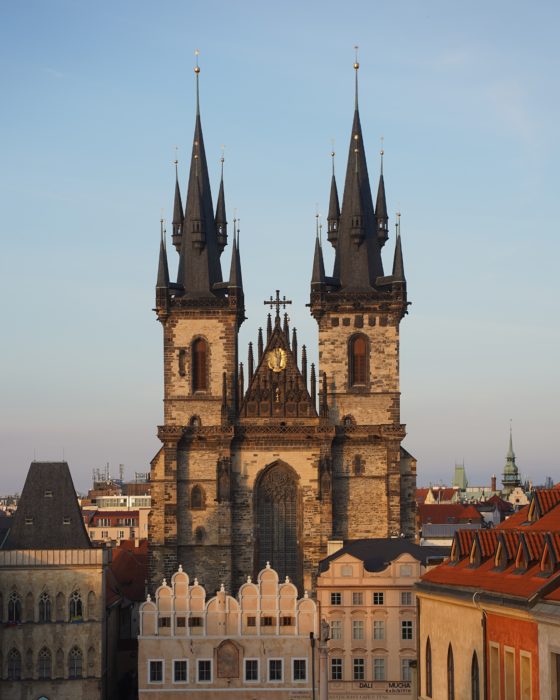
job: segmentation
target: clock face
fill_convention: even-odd
[[[287,361],[287,355],[285,350],[281,348],[275,348],[268,352],[266,357],[267,365],[273,372],[279,372],[283,371],[286,367]]]

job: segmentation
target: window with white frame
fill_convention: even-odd
[[[401,681],[412,681],[412,669],[410,664],[412,660],[407,658],[401,658]]]
[[[373,620],[373,640],[385,640],[385,620]]]
[[[334,640],[338,640],[342,639],[342,631],[343,629],[342,620],[331,620],[330,625],[330,639]]]
[[[179,659],[173,661],[173,681],[176,683],[183,683],[188,681],[188,659]]]
[[[385,680],[385,658],[380,658],[378,657],[373,659],[373,673],[375,681],[381,681]]]
[[[384,592],[382,591],[374,591],[373,594],[373,605],[384,605]]]
[[[361,681],[365,679],[365,658],[353,658],[353,681]]]
[[[294,682],[303,682],[307,680],[307,661],[304,657],[300,659],[292,659],[292,678]]]
[[[401,640],[413,640],[413,622],[410,620],[402,620],[401,623]]]
[[[531,661],[531,654],[528,652],[520,651],[520,700],[531,700],[532,696]],[[552,658],[555,663],[554,665],[553,672],[556,671],[556,689],[557,697],[560,692],[560,678],[558,678],[558,672],[559,666],[556,654],[552,654]]]
[[[271,682],[281,682],[283,679],[283,659],[269,659],[268,664],[268,680]]]
[[[359,606],[363,605],[363,592],[352,592],[352,605]]]
[[[199,659],[197,663],[197,683],[208,683],[212,682],[212,661],[209,659]]]
[[[259,680],[259,659],[244,659],[244,678],[246,682],[255,682]]]
[[[411,591],[401,591],[401,596],[400,594],[401,602],[401,606],[409,606],[413,605],[413,595]]]
[[[341,592],[331,592],[330,597],[330,604],[334,606],[337,605],[341,605],[342,603],[342,596]]]
[[[163,670],[164,664],[163,660],[149,660],[148,665],[148,683],[163,683]]]
[[[352,620],[352,640],[364,640],[364,620]]]
[[[336,657],[331,657],[331,662],[330,667],[331,671],[330,676],[331,680],[335,681],[339,681],[343,680],[343,659]]]

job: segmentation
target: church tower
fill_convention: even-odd
[[[214,570],[221,580],[228,578],[231,568],[231,506],[224,493],[229,476],[230,464],[228,419],[237,402],[237,341],[239,328],[244,319],[244,301],[239,250],[234,229],[229,281],[222,281],[221,256],[227,243],[227,229],[222,162],[222,174],[216,211],[214,212],[202,130],[199,99],[199,68],[196,64],[196,117],[185,207],[183,212],[178,176],[176,176],[172,241],[179,254],[177,282],[170,282],[163,226],[156,289],[156,312],[163,329],[164,363],[164,423],[157,431],[163,446],[151,463],[152,509],[150,519],[150,556],[151,578],[159,581],[180,563],[199,561],[193,554],[205,545],[203,561],[188,570],[196,577],[202,567]]]
[[[374,208],[367,167],[358,103],[358,61],[355,62],[355,106],[341,210],[333,168],[328,219],[328,240],[336,249],[333,276],[325,276],[321,242],[316,243],[311,288],[310,309],[319,326],[319,362],[321,375],[327,386],[329,416],[337,431],[332,447],[333,498],[333,537],[346,539],[414,535],[410,488],[405,488],[407,463],[401,445],[406,431],[400,420],[399,351],[399,323],[407,311],[407,294],[400,235],[400,221],[397,222],[392,274],[384,275],[381,252],[388,238],[388,221],[383,170],[383,150],[376,203]]]

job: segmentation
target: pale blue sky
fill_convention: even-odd
[[[146,469],[159,444],[154,433],[162,415],[162,333],[152,311],[161,207],[171,214],[174,146],[178,144],[183,189],[194,123],[193,51],[200,47],[202,120],[216,199],[221,143],[226,144],[225,180],[229,221],[238,207],[248,319],[242,327],[240,355],[266,319],[262,300],[278,288],[295,301],[289,313],[313,356],[317,327],[307,311],[316,207],[327,212],[331,141],[334,137],[341,185],[353,111],[353,44],[360,44],[360,108],[370,174],[378,174],[379,136],[385,136],[385,178],[390,213],[401,208],[405,264],[412,306],[402,325],[401,356],[402,417],[409,430],[404,444],[419,460],[419,483],[451,479],[454,461],[464,459],[471,483],[484,481],[503,468],[510,417],[520,470],[540,482],[548,473],[558,478],[558,399],[560,392],[558,302],[559,92],[558,3],[407,1],[218,2],[6,2],[0,2],[0,227],[3,251],[0,275],[3,330],[1,357],[0,493],[21,487],[30,460],[68,458],[78,489],[88,488],[92,467],[124,463],[127,475]],[[390,265],[394,236],[386,248],[385,266]],[[229,267],[229,248],[222,258],[225,276]]]

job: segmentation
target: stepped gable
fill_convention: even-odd
[[[277,316],[275,326],[254,373],[249,379],[249,384],[240,407],[240,418],[266,418],[277,419],[318,418],[316,407],[297,364],[297,359],[291,349],[286,332],[281,328],[279,316]]]

